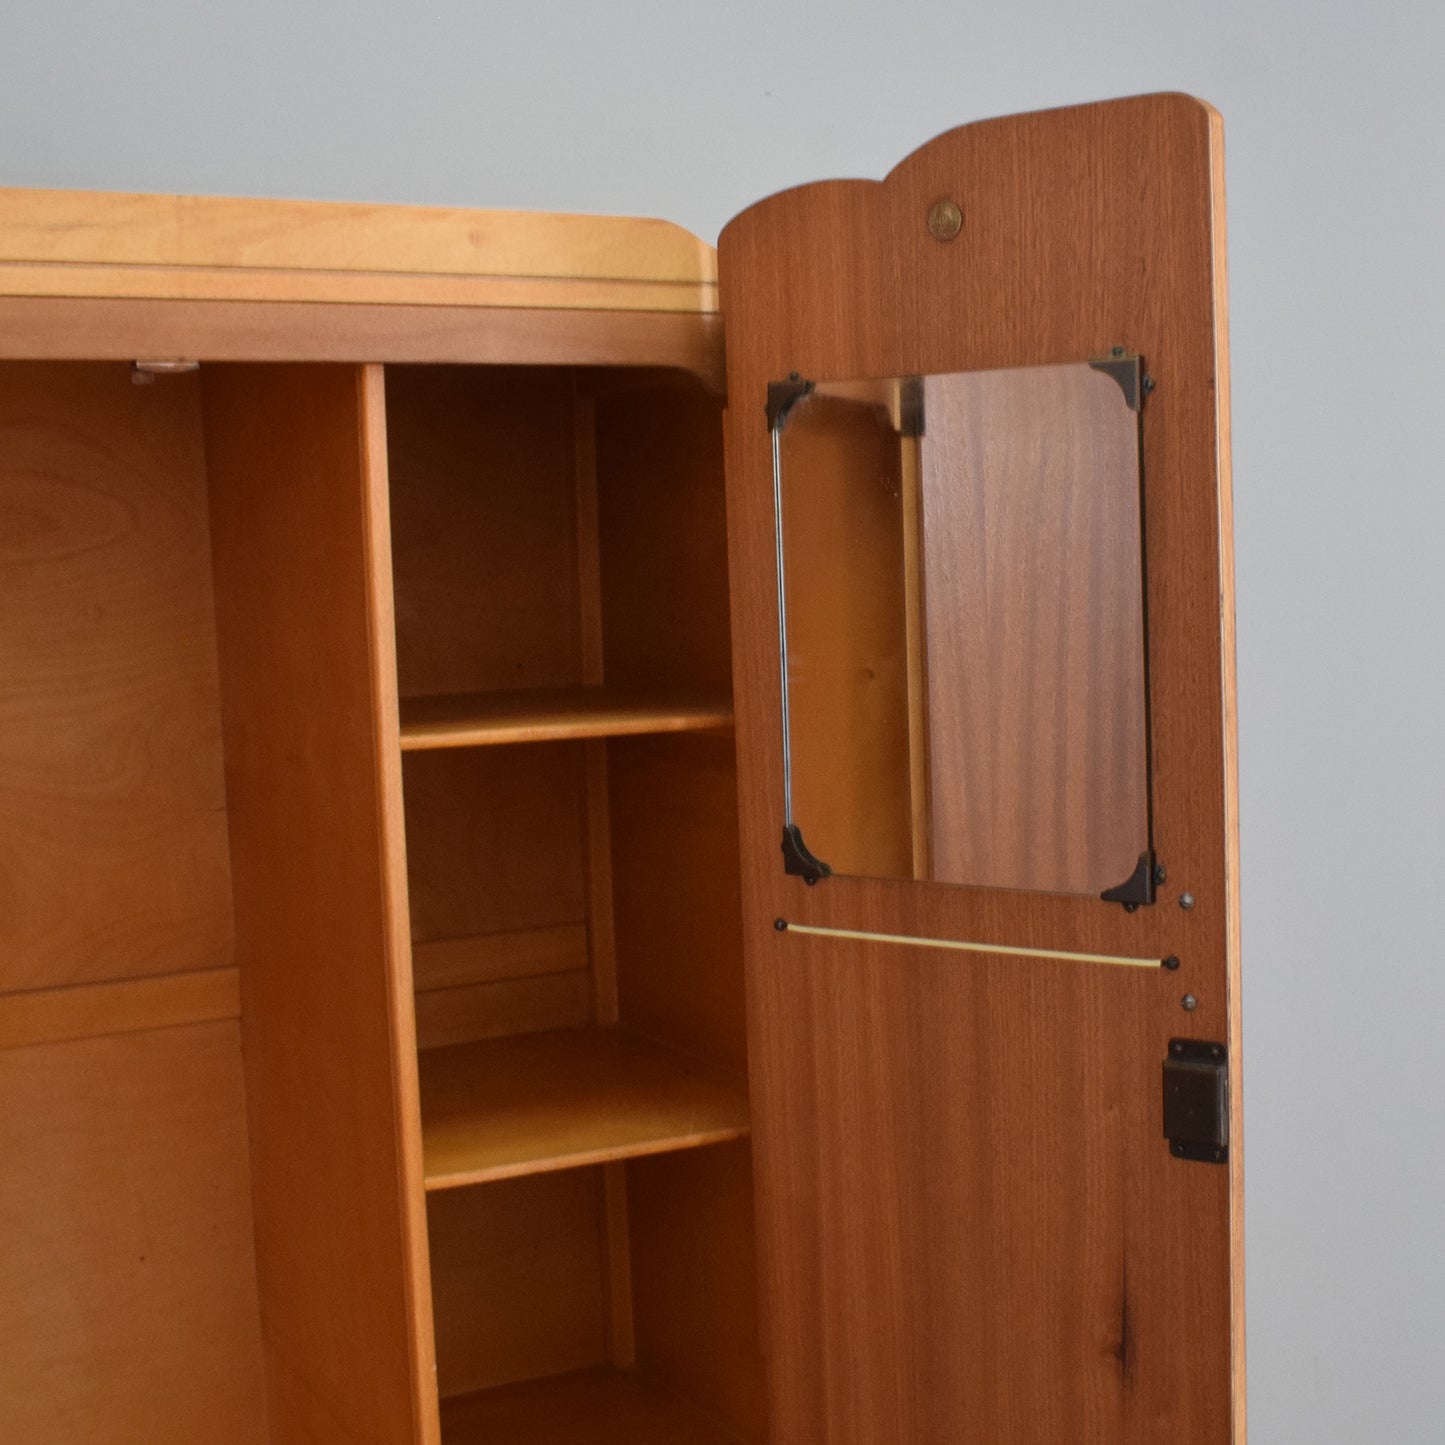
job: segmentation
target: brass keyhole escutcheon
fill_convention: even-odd
[[[928,226],[931,233],[940,242],[949,241],[957,237],[962,227],[963,217],[960,206],[952,200],[944,199],[934,203],[928,214]]]

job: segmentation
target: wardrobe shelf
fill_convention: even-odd
[[[400,705],[401,747],[405,751],[723,729],[732,726],[732,706],[726,697],[664,696],[656,692],[607,686],[566,687],[403,698]]]
[[[443,1401],[441,1412],[444,1445],[477,1445],[501,1440],[513,1445],[637,1445],[640,1441],[669,1445],[736,1445],[737,1437],[721,1429],[686,1403],[653,1384],[636,1371],[598,1368],[501,1387]]]
[[[690,1148],[740,1138],[748,1133],[748,1104],[742,1087],[698,1071],[686,1056],[616,1028],[588,1028],[514,1036],[425,1050],[420,1055],[424,1172],[429,1191]]]

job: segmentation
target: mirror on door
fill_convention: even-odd
[[[770,388],[784,697],[785,848],[792,870],[1073,894],[1107,895],[1149,868],[1149,768],[1139,410],[1143,380],[1138,358],[1118,353],[1096,361],[1018,369],[825,382],[795,376]]]

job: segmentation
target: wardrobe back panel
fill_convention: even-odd
[[[766,1439],[765,1367],[758,1330],[757,1265],[753,1217],[753,1175],[748,1142],[738,1142],[631,1161],[627,1167],[638,1362],[729,1426],[741,1441],[760,1442]]]
[[[0,1204],[10,1247],[0,1251],[0,1439],[109,1445],[168,1436],[257,1445],[266,1438],[235,971],[205,468],[197,379],[186,375],[141,388],[121,363],[0,363],[0,773]]]
[[[596,463],[598,482],[598,526],[606,681],[613,683],[700,690],[708,695],[727,693],[731,671],[726,534],[720,403],[690,377],[675,375],[629,381],[624,373],[605,377],[596,404]]]
[[[0,698],[0,993],[228,966],[233,950],[203,448],[195,378],[185,376],[147,387],[132,386],[126,366],[100,363],[0,363],[0,509],[7,520],[0,543]]]
[[[206,1441],[210,1445],[267,1445],[239,1032],[232,1020],[0,1051],[0,1212],[7,1242],[0,1250],[0,1437],[10,1445],[133,1445],[140,1441]]]
[[[740,1079],[747,1073],[734,751],[730,735],[613,740],[609,745],[612,849],[620,1011],[625,1026],[683,1050]]]
[[[572,376],[570,370],[527,368],[391,367],[386,374],[399,684],[402,697],[567,684],[580,679],[581,633],[578,595]]]
[[[561,1171],[471,1188],[445,1190],[429,1195],[428,1210],[438,1351],[438,1390],[443,1398],[520,1380],[603,1364],[607,1358],[600,1170]]]
[[[406,827],[413,936],[419,940],[458,939],[472,936],[577,923],[584,919],[582,756],[576,744],[561,743],[512,748],[483,748],[414,753],[405,757]]]

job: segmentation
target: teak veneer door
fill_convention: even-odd
[[[773,1445],[1149,1445],[1243,1441],[1236,807],[1221,122],[1208,105],[1170,94],[989,121],[939,136],[881,181],[821,182],[772,196],[732,221],[719,242],[728,370],[727,466],[754,1139]],[[945,628],[918,640],[918,613],[949,566],[967,574],[966,526],[982,526],[995,603],[997,688],[972,692],[966,722],[992,739],[1031,738],[1016,808],[982,831],[983,847],[1017,833],[1019,887],[929,882],[944,855],[927,841],[978,748],[940,765],[948,700],[932,699],[932,737],[917,741],[930,691],[972,685]],[[1143,845],[1130,908],[1078,888],[1046,892],[1049,846],[1089,840],[1100,800],[1067,780],[1124,747],[1138,760],[1131,787],[1120,835]],[[997,536],[1007,499],[997,487],[960,512],[948,478],[998,470],[975,430],[1001,414],[983,377],[1043,378],[1013,422],[1036,436],[1005,477],[1078,512],[1016,511],[1014,536]],[[784,408],[812,384],[813,408],[873,407],[873,432],[852,412],[811,476],[798,462],[777,524],[774,475]],[[1057,406],[1105,406],[1127,411],[1117,445],[1135,448],[1133,493],[1100,512],[1088,446]],[[1128,706],[1099,708],[1089,692],[1120,647],[1108,620],[1076,630],[1078,599],[1104,595],[1137,596]],[[806,847],[785,871],[784,825],[812,817],[868,862],[810,880]],[[783,654],[803,615],[825,622],[787,674],[818,728],[792,743],[785,781]],[[930,388],[952,375],[962,470],[941,477]],[[1059,585],[1030,549],[1076,545],[1085,532],[1099,543]],[[914,792],[911,835],[876,798],[888,777]],[[1164,1137],[1169,1087],[1187,1094],[1185,1139]],[[1225,1097],[1216,1145],[1199,1146],[1200,1114]],[[871,606],[882,573],[904,578],[898,606]],[[779,565],[800,608],[779,633]],[[1190,1084],[1165,1066],[1213,1044]],[[934,472],[907,462],[912,434],[934,449]],[[889,415],[900,463],[875,461]],[[886,531],[896,567],[861,558]],[[1079,367],[1072,392],[1037,369]],[[960,638],[986,618],[965,608],[952,621]],[[910,431],[910,386],[932,411]],[[837,800],[853,781],[859,800],[851,824]]]

